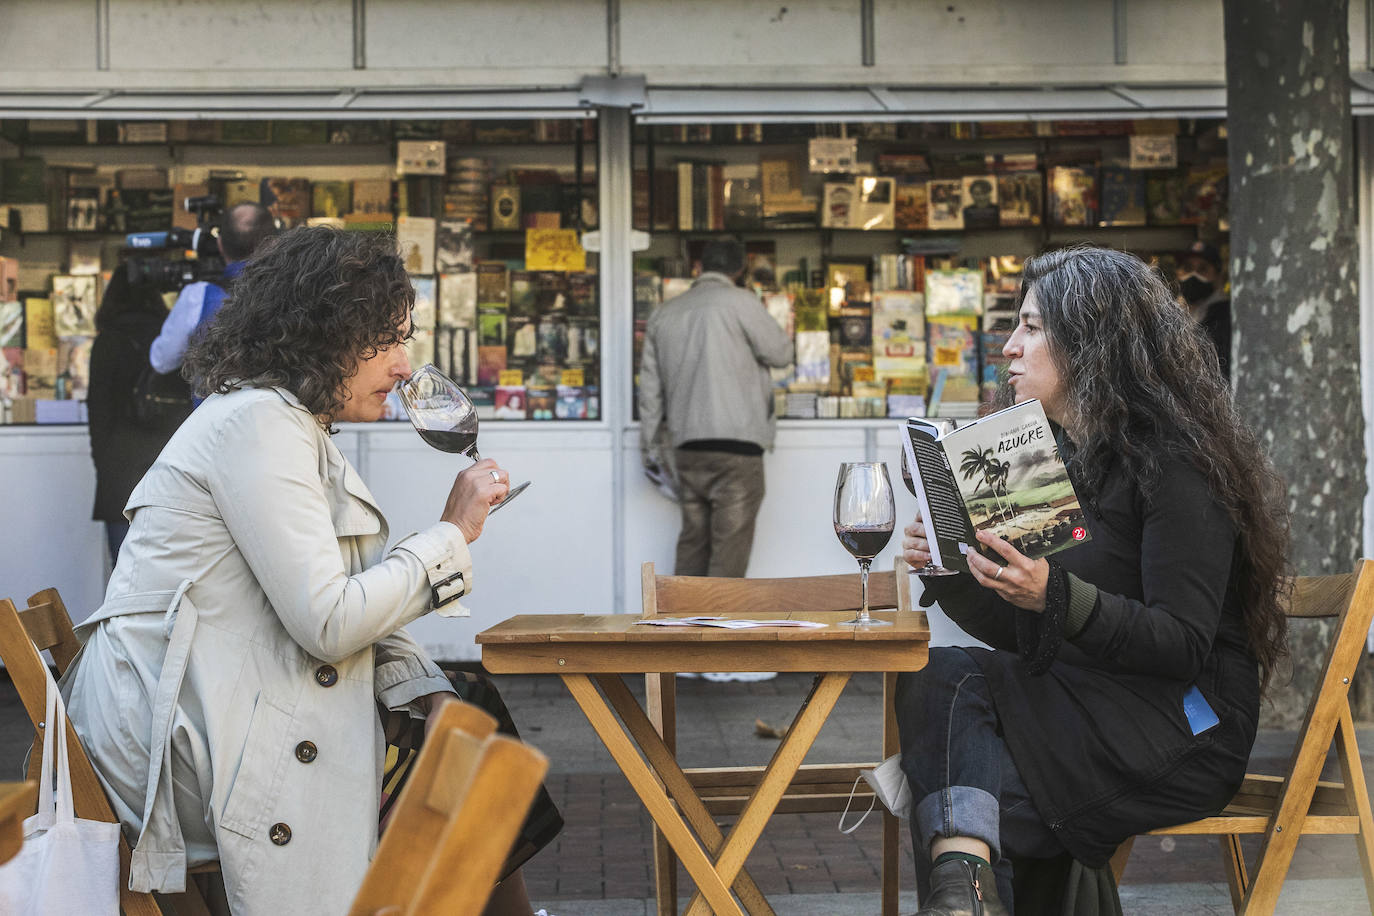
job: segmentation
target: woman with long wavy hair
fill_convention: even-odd
[[[78,628],[85,645],[64,684],[73,722],[134,847],[129,884],[137,891],[179,892],[190,866],[218,860],[223,883],[202,888],[235,914],[347,911],[377,842],[384,784],[392,798],[432,710],[453,694],[486,707],[509,733],[514,727],[497,693],[483,678],[441,670],[403,628],[425,614],[465,615],[457,600],[473,586],[472,544],[481,533],[490,506],[506,495],[509,477],[495,462],[485,459],[458,473],[434,524],[387,547],[389,530],[376,501],[331,437],[337,423],[379,420],[388,392],[411,373],[403,343],[410,335],[414,291],[392,237],[300,227],[270,240],[244,269],[214,323],[191,343],[183,371],[207,398],[175,433],[123,509],[132,522],[102,606]],[[528,916],[531,910],[518,867],[558,832],[562,822],[546,792],[536,799],[486,912]]]
[[[1122,841],[1141,832],[1215,813],[1227,805],[1243,778],[1257,726],[1261,695],[1285,651],[1284,591],[1288,529],[1284,490],[1256,438],[1238,417],[1215,355],[1153,269],[1131,254],[1077,246],[1027,260],[1018,301],[1018,325],[1003,351],[1011,359],[1003,403],[1041,400],[1086,512],[1090,541],[1047,559],[1030,560],[1001,537],[978,533],[987,555],[969,551],[970,574],[923,580],[926,593],[967,632],[993,648],[933,648],[926,669],[900,678],[896,699],[903,765],[913,796],[912,826],[923,914],[1007,913],[1022,861],[1071,857],[1092,868],[1103,866]],[[925,527],[919,518],[905,529],[904,558],[917,570],[930,558]]]

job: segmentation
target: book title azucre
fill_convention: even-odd
[[[1044,426],[1037,426],[1018,433],[1000,441],[997,450],[999,454],[1014,450],[1044,438],[1045,430]]]

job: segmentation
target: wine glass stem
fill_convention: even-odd
[[[861,608],[858,620],[867,622],[870,618],[868,591],[868,582],[871,559],[859,559],[861,570]]]
[[[482,460],[480,455],[475,445],[467,453],[472,459],[474,463],[478,462]]]

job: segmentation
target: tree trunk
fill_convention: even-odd
[[[1353,131],[1350,100],[1347,0],[1225,0],[1233,327],[1233,375],[1238,408],[1255,429],[1287,484],[1292,524],[1292,564],[1300,576],[1350,571],[1362,550],[1362,504],[1366,490],[1360,374],[1358,270],[1353,180]],[[1290,629],[1292,686],[1280,675],[1264,712],[1265,725],[1292,727],[1300,723],[1330,636],[1330,622],[1297,621]],[[1357,688],[1368,694],[1367,676]]]

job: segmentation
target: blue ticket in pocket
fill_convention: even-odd
[[[1198,735],[1219,724],[1219,719],[1195,684],[1190,687],[1183,699],[1183,709],[1193,735]]]

